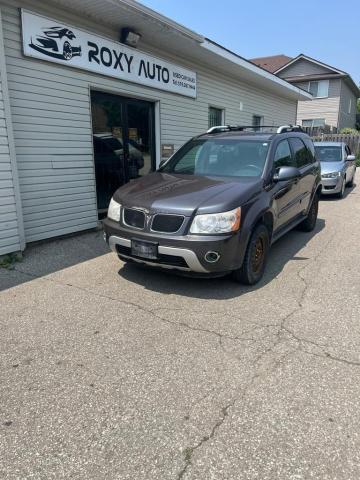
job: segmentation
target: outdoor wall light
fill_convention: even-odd
[[[122,28],[121,31],[121,42],[126,44],[132,47],[136,47],[141,37],[142,36],[138,33],[129,28]]]

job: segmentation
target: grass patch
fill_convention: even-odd
[[[22,255],[18,253],[13,253],[1,256],[0,257],[0,268],[4,268],[10,270],[14,269],[14,267],[15,263],[23,261],[22,260]]]

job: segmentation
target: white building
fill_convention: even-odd
[[[97,227],[99,213],[104,210],[111,194],[120,184],[156,168],[162,158],[169,155],[191,137],[204,131],[214,123],[275,125],[295,123],[297,101],[312,98],[309,94],[249,62],[215,43],[132,0],[0,0],[0,255],[21,250],[30,242]],[[141,35],[135,49],[119,41],[129,42],[137,37],[132,31]]]

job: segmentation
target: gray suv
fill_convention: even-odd
[[[285,126],[278,128],[277,132],[248,131],[249,127],[220,126],[211,128],[208,132],[192,139],[182,147],[155,172],[124,185],[115,192],[109,206],[108,217],[104,222],[104,235],[112,250],[125,262],[134,262],[160,268],[205,276],[220,276],[231,272],[237,281],[247,284],[256,284],[262,277],[271,244],[295,226],[307,231],[313,230],[316,224],[320,186],[320,165],[316,159],[312,141],[299,127]]]

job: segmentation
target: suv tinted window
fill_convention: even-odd
[[[311,163],[312,163],[312,158],[310,157],[310,153],[308,149],[306,147],[303,141],[299,138],[290,138],[290,142],[294,152],[295,161],[295,165],[297,168],[301,168]]]
[[[278,145],[275,152],[274,159],[274,165],[275,169],[277,169],[283,166],[294,166],[294,163],[289,144],[287,140],[282,140]]]

